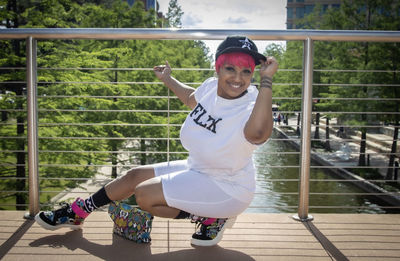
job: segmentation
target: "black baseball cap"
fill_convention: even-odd
[[[226,53],[239,52],[245,53],[250,55],[254,58],[255,62],[255,65],[261,64],[259,60],[266,60],[265,56],[259,53],[257,47],[253,41],[245,36],[228,36],[218,47],[216,52],[216,56],[215,61],[222,54]]]

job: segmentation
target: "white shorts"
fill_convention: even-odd
[[[153,165],[156,177],[161,177],[164,196],[168,206],[182,210],[192,214],[204,217],[221,218],[235,217],[244,211],[248,207],[249,203],[242,202],[225,193],[214,181],[211,177],[188,169],[186,160],[158,163]]]

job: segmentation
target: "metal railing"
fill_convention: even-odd
[[[167,113],[167,123],[131,124],[125,123],[121,126],[151,126],[166,127],[168,131],[167,137],[149,138],[147,140],[167,141],[167,151],[78,151],[74,150],[40,151],[38,144],[39,140],[38,129],[39,123],[38,112],[61,112],[65,113],[74,112],[82,112],[82,109],[38,109],[38,103],[37,84],[52,84],[51,82],[38,82],[37,77],[38,70],[98,70],[133,71],[148,71],[152,68],[38,68],[36,60],[37,50],[37,40],[72,39],[117,40],[223,40],[226,36],[237,34],[246,35],[254,40],[283,41],[303,41],[304,52],[303,59],[303,70],[287,69],[282,71],[303,73],[303,83],[273,83],[277,85],[295,85],[302,86],[302,97],[274,97],[274,100],[301,100],[302,104],[300,111],[282,111],[281,113],[301,114],[301,124],[288,124],[279,128],[301,128],[301,137],[293,137],[275,138],[275,140],[289,140],[299,143],[299,152],[280,152],[275,154],[295,154],[300,155],[299,165],[287,166],[267,166],[271,168],[300,168],[300,179],[285,179],[286,182],[299,182],[299,192],[283,192],[282,195],[299,194],[298,206],[288,206],[298,209],[297,219],[306,220],[312,218],[309,214],[309,195],[320,195],[320,193],[310,192],[309,184],[316,179],[310,179],[310,169],[317,168],[341,169],[349,167],[345,165],[311,166],[312,155],[311,141],[326,141],[326,139],[312,139],[312,122],[313,114],[319,113],[312,108],[313,102],[312,92],[313,86],[324,85],[317,83],[313,83],[313,72],[321,72],[325,71],[341,73],[346,72],[360,72],[356,70],[313,70],[313,47],[315,41],[394,42],[400,42],[400,32],[376,31],[334,31],[302,30],[218,30],[158,29],[0,29],[0,40],[20,39],[26,41],[27,55],[26,68],[2,68],[6,69],[26,69],[27,99],[27,144],[29,183],[29,215],[33,216],[40,210],[39,168],[39,153],[105,153],[109,154],[132,153],[157,153],[169,155],[184,153],[180,151],[170,151],[169,147],[170,141],[178,141],[177,137],[170,137],[170,128],[180,127],[180,123],[170,124],[170,113],[183,113],[188,112],[183,110],[174,110],[170,109],[170,101],[176,98],[171,97],[169,91],[167,96],[148,96],[144,95],[134,96],[90,96],[86,97],[70,95],[44,96],[38,97],[43,99],[54,98],[89,98],[126,99],[168,99],[168,107],[164,110],[108,110],[109,112],[128,113]],[[105,139],[114,140],[134,141],[138,137],[44,137],[40,136],[40,140],[51,140],[64,139],[93,141]],[[72,126],[107,126],[107,123],[66,123],[40,123],[40,126],[59,126],[63,125]],[[331,113],[338,114],[388,114],[388,112],[356,112],[337,111],[333,112],[320,112],[327,114]],[[100,82],[104,84],[161,84],[158,82]],[[72,82],[55,81],[53,84],[99,84],[99,82],[82,81]],[[365,182],[355,177],[349,180],[331,179],[325,182]],[[40,166],[55,167],[60,166],[79,167],[79,164],[41,164]],[[393,195],[398,196],[398,192],[384,192],[378,191],[369,195]],[[24,109],[1,109],[6,112],[24,112]],[[102,112],[102,109],[85,110],[84,113],[91,113]],[[181,68],[181,70],[211,70],[206,68]],[[367,127],[365,126],[348,126],[338,123],[335,127]],[[386,98],[387,101],[400,101],[400,97]],[[0,137],[4,139],[24,139],[20,136],[14,137]],[[95,168],[109,166],[102,164],[89,165]],[[361,98],[361,100],[380,100],[375,97]],[[357,100],[357,98],[342,97],[336,99],[351,100]],[[369,166],[368,168],[386,168],[388,166]],[[345,83],[341,86],[357,86],[357,84]],[[19,150],[8,150],[1,152],[14,153]],[[72,178],[76,180],[88,180],[88,178]],[[387,180],[379,179],[375,182],[387,182]],[[369,72],[382,72],[379,70],[369,70]],[[372,86],[387,86],[377,83]],[[351,138],[340,141],[355,141]],[[272,182],[280,182],[280,179],[273,179]],[[200,83],[187,83],[195,86]],[[389,112],[389,114],[400,114],[397,112]],[[381,126],[372,125],[371,129]],[[114,122],[111,126],[119,126]],[[147,138],[139,138],[145,142]],[[315,124],[314,127],[324,127]],[[362,193],[347,193],[352,195]],[[17,83],[24,84],[25,80]],[[389,153],[378,153],[384,155]],[[322,208],[330,206],[319,206]]]

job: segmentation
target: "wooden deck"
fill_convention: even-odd
[[[314,214],[314,221],[303,223],[293,220],[290,214],[241,214],[232,229],[227,229],[223,239],[218,246],[210,247],[192,247],[189,240],[194,230],[194,225],[187,220],[174,220],[155,218],[153,226],[151,244],[135,244],[112,234],[112,223],[106,212],[95,212],[86,221],[83,230],[73,231],[66,229],[55,231],[46,231],[32,221],[23,219],[24,212],[16,211],[0,211],[0,260],[86,260],[187,260],[191,261],[200,260],[210,261],[215,260],[332,260],[400,260],[400,215],[356,214]],[[324,249],[323,245],[328,248],[331,253]]]

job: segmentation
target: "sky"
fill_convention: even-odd
[[[276,30],[286,30],[286,0],[178,0],[178,3],[184,13],[182,17],[182,27],[185,29],[253,29]],[[159,10],[165,15],[168,11],[169,0],[157,0],[160,6]],[[213,55],[220,41],[204,41],[209,48]],[[255,41],[258,48],[259,52],[263,53],[267,45],[272,42],[262,41]],[[274,42],[277,43],[284,43],[282,42]]]

